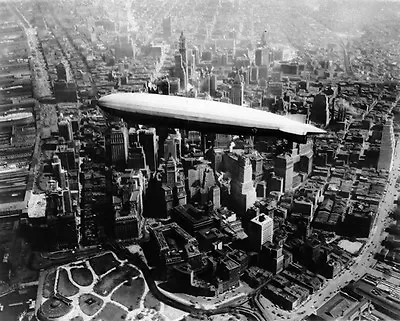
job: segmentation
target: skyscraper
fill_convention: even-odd
[[[128,159],[127,167],[131,169],[137,170],[146,168],[146,161],[145,154],[143,148],[138,142],[134,142],[131,147],[129,152]]]
[[[165,169],[166,171],[166,184],[172,186],[176,184],[178,180],[178,171],[176,162],[174,158],[173,157],[169,157],[166,163]]]
[[[119,127],[110,129],[106,136],[106,149],[109,154],[109,160],[112,164],[123,168],[126,164],[128,159],[128,141],[129,143],[128,129],[124,126]]]
[[[199,48],[195,46],[192,50],[192,52],[195,58],[195,64],[198,65],[200,61],[200,52]]]
[[[211,78],[209,73],[207,73],[199,80],[201,81],[201,85],[200,90],[201,92],[210,94],[211,90]]]
[[[244,101],[243,102],[244,90],[244,86],[240,75],[237,73],[234,81],[232,85],[231,92],[231,98],[230,98],[232,103],[238,105],[243,105]]]
[[[269,50],[266,48],[257,48],[255,51],[255,65],[258,66],[265,66],[269,64]]]
[[[138,137],[140,145],[143,146],[144,154],[145,152],[146,162],[149,167],[151,171],[155,171],[157,169],[158,153],[158,137],[154,128],[151,128],[147,129],[140,129],[138,132]]]
[[[217,81],[216,76],[215,74],[211,74],[210,81],[210,96],[214,97],[216,93],[217,89],[217,83],[216,83]]]
[[[184,89],[185,91],[187,88],[187,73],[183,63],[182,56],[180,53],[176,53],[175,56],[175,67],[174,74],[178,79],[179,77],[179,87]]]
[[[175,75],[180,78],[180,82],[181,86],[185,91],[187,89],[188,79],[188,64],[186,44],[186,39],[182,31],[179,39],[179,43],[178,47],[179,51],[180,52],[175,55]]]
[[[310,120],[317,123],[325,125],[325,126],[328,125],[330,120],[329,105],[328,97],[324,94],[322,93],[318,93],[314,98],[311,108]]]
[[[71,121],[70,123],[69,119],[63,119],[58,123],[59,135],[59,136],[64,138],[67,142],[73,140],[73,131]]]
[[[121,175],[121,182],[118,187],[121,192],[120,197],[113,197],[113,206],[115,218],[115,223],[114,230],[116,239],[126,239],[135,238],[140,235],[140,228],[143,217],[143,201],[145,180],[140,170],[133,170],[131,171],[127,171]]]
[[[171,156],[176,160],[179,160],[181,157],[181,146],[182,140],[181,135],[178,131],[176,134],[170,134],[166,139],[164,143],[164,158],[167,159]]]
[[[272,242],[273,238],[273,222],[272,218],[262,213],[255,217],[249,222],[248,229],[248,233],[249,239],[253,248],[257,250],[260,250],[263,244],[267,242]]]
[[[183,31],[182,30],[179,40],[179,53],[181,54],[183,63],[184,65],[185,70],[187,69],[188,61],[186,43],[186,38],[183,33]]]
[[[258,66],[254,66],[254,65],[250,67],[250,82],[254,84],[258,83],[259,77],[259,70]]]
[[[386,170],[390,171],[392,167],[393,163],[394,151],[395,143],[393,127],[393,121],[391,120],[387,120],[383,127],[381,142],[380,149],[378,165],[378,170]]]

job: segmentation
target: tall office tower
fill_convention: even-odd
[[[173,157],[169,157],[167,161],[165,166],[166,176],[166,184],[169,186],[173,186],[178,182],[178,178],[179,170],[178,170],[176,161]]]
[[[61,188],[66,188],[65,173],[62,168],[61,161],[57,155],[54,155],[52,161],[51,165],[52,167],[52,172],[58,183]]]
[[[209,198],[213,204],[213,208],[215,209],[219,209],[221,206],[221,197],[220,192],[221,194],[220,188],[216,185],[212,187],[211,188],[209,191]]]
[[[188,182],[188,191],[190,195],[191,200],[196,201],[202,204],[206,204],[210,200],[209,195],[210,190],[214,187],[216,183],[215,181],[214,172],[211,167],[207,164],[199,164],[188,170],[187,178]]]
[[[186,42],[186,38],[183,33],[183,31],[182,30],[179,40],[179,53],[181,54],[183,62],[187,65],[187,53]]]
[[[129,140],[128,129],[124,126],[117,128],[111,128],[106,135],[106,150],[109,154],[109,160],[111,164],[120,167],[125,167],[128,159],[128,144]]]
[[[311,121],[324,125],[328,125],[330,120],[329,106],[328,97],[324,94],[320,93],[322,94],[317,94],[314,98],[311,108],[310,119]]]
[[[243,105],[244,101],[244,86],[240,75],[237,73],[234,81],[232,85],[231,92],[231,98],[230,98],[232,103],[238,105]]]
[[[255,84],[257,84],[259,79],[259,70],[258,66],[254,66],[254,65],[250,67],[250,83]]]
[[[70,214],[72,211],[72,199],[67,176],[67,172],[62,168],[61,161],[57,155],[53,155],[51,166],[52,166],[52,171],[53,175],[56,179],[57,187],[59,186],[58,190],[59,198],[62,202],[63,210],[63,214]]]
[[[215,74],[211,74],[210,79],[210,95],[211,97],[215,97],[215,96],[217,89],[217,83],[216,83],[217,81],[216,76]]]
[[[200,90],[201,92],[210,94],[211,90],[210,82],[211,84],[211,78],[209,74],[207,72],[201,79],[201,86]]]
[[[179,77],[179,88],[181,88],[184,90],[188,89],[187,88],[187,73],[183,63],[182,57],[180,53],[176,53],[175,56],[175,63],[174,74],[178,79]],[[171,84],[171,93],[172,91],[172,82]]]
[[[255,51],[255,65],[258,66],[267,66],[269,63],[269,50],[266,48],[257,48]]]
[[[170,134],[166,139],[164,142],[164,159],[168,159],[172,156],[176,161],[179,161],[181,157],[181,148],[182,140],[181,135],[178,130],[175,134]]]
[[[391,170],[393,165],[394,151],[395,143],[393,127],[393,123],[392,119],[388,119],[383,126],[382,136],[381,141],[379,157],[378,165],[377,170]]]
[[[200,51],[198,47],[197,46],[194,46],[193,50],[192,48],[192,52],[195,58],[195,63],[197,66],[200,62]]]
[[[196,59],[194,54],[191,50],[188,54],[188,79],[194,80],[196,76]]]
[[[149,167],[151,171],[155,171],[157,169],[158,161],[158,135],[157,137],[155,128],[151,128],[147,129],[142,129],[138,130],[138,136],[140,145],[144,147],[143,148],[146,158],[146,162]]]
[[[284,182],[283,192],[287,192],[293,188],[293,179],[294,163],[293,159],[290,155],[284,154],[278,156],[275,160],[275,165],[274,169],[276,176],[283,178]]]
[[[169,39],[171,37],[172,33],[172,27],[171,20],[171,16],[167,16],[169,17],[163,19],[162,28],[163,26],[163,35],[164,39]]]
[[[250,243],[254,250],[260,251],[262,245],[268,242],[272,242],[273,238],[273,219],[265,214],[261,213],[261,214],[255,217],[249,222],[248,227],[248,233]]]
[[[134,142],[131,147],[129,151],[128,159],[127,168],[136,170],[145,169],[146,167],[146,161],[145,154],[143,148],[138,142]]]
[[[271,242],[266,242],[262,247],[262,253],[260,257],[260,262],[259,262],[261,266],[267,268],[267,269],[275,274],[279,273],[283,270],[284,266],[283,244],[282,243],[278,244],[270,243]]]
[[[114,229],[116,239],[129,239],[138,237],[140,233],[140,229],[143,218],[143,198],[144,194],[145,178],[140,170],[134,170],[130,171],[127,171],[121,175],[121,183],[118,187],[121,192],[120,197],[113,196],[113,206],[115,218],[115,222]]]
[[[185,78],[184,81],[184,90],[186,90],[188,82],[189,71],[188,70],[188,61],[186,43],[186,39],[182,30],[179,40],[179,52],[181,56],[181,64],[184,71]]]
[[[170,157],[162,164],[163,172],[159,172],[149,180],[148,187],[146,194],[146,215],[150,217],[159,217],[166,218],[173,207],[179,205],[186,205],[186,198],[185,183],[181,178],[176,161],[173,157]]]
[[[60,81],[62,80],[67,81],[67,74],[66,69],[64,63],[60,62],[56,67],[57,76],[57,80]]]
[[[59,136],[64,138],[67,142],[73,140],[73,132],[72,125],[69,119],[63,119],[59,121],[58,126],[59,132]]]
[[[225,153],[223,156],[223,166],[226,172],[229,172],[231,175],[230,190],[231,197],[232,209],[236,211],[239,215],[245,213],[247,209],[251,207],[255,203],[256,199],[256,193],[255,189],[253,185],[252,174],[252,166],[249,157],[237,155],[233,153]]]

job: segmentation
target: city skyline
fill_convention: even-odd
[[[0,10],[0,320],[206,320],[210,321],[359,320],[395,320],[400,318],[400,234],[399,230],[400,168],[400,89],[399,4],[395,1],[360,0],[286,1],[216,0],[134,2],[18,0],[2,2]]]

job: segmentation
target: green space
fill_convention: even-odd
[[[127,281],[116,290],[113,294],[111,298],[112,300],[121,304],[128,308],[129,311],[134,310],[140,308],[140,302],[145,290],[145,283],[143,278],[139,277],[131,281]]]
[[[89,293],[85,293],[79,297],[79,306],[83,313],[89,316],[92,316],[100,310],[103,304],[103,300],[97,296],[94,295]]]
[[[54,297],[52,297],[42,304],[39,310],[39,315],[41,315],[45,316],[46,320],[49,319],[55,319],[63,317],[65,315],[71,311],[73,307],[73,305],[69,305],[62,301]]]
[[[111,253],[107,253],[100,256],[95,257],[90,259],[89,262],[91,266],[97,275],[100,276],[112,269],[120,265],[120,262],[117,260],[115,258]]]
[[[82,286],[86,286],[90,285],[93,281],[93,277],[92,273],[89,269],[85,267],[80,267],[82,268],[72,268],[71,271],[72,278],[78,285]]]
[[[78,293],[79,291],[78,287],[77,287],[71,283],[70,279],[69,279],[67,271],[65,269],[61,268],[59,271],[59,273],[57,285],[57,292],[66,297],[72,296]]]
[[[92,321],[105,321],[103,320],[112,321],[118,321],[125,320],[127,315],[127,313],[121,308],[112,303],[107,303],[105,306],[96,317],[92,318]]]
[[[139,275],[139,271],[135,268],[131,266],[125,265],[127,266],[118,267],[114,270],[104,276],[95,284],[93,288],[94,292],[100,295],[105,296],[109,294],[121,283]]]
[[[148,291],[145,297],[144,302],[144,307],[149,309],[153,309],[157,311],[160,311],[161,306],[160,301],[156,298],[154,296],[150,291]]]
[[[54,295],[54,287],[56,276],[56,270],[54,270],[46,274],[45,279],[43,285],[42,294],[44,298],[48,298]]]

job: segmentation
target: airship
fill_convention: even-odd
[[[101,97],[98,102],[98,106],[107,114],[120,117],[129,122],[144,125],[150,125],[155,127],[176,128],[198,131],[204,133],[213,133],[254,136],[272,136],[286,138],[293,141],[304,142],[308,135],[323,134],[325,131],[314,126],[296,121],[277,114],[227,103],[192,98],[144,93],[115,93]]]

